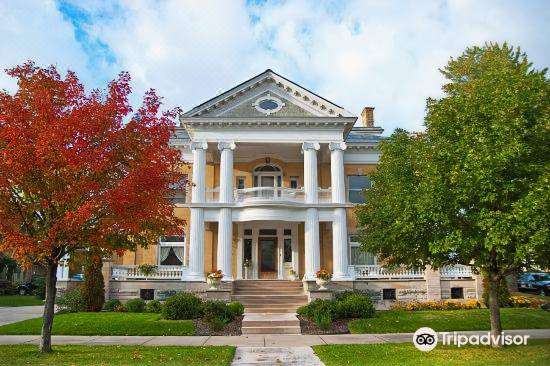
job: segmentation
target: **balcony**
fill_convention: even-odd
[[[352,265],[349,270],[353,277],[357,279],[424,279],[424,269],[408,269],[404,267],[396,268],[391,270],[384,267],[380,265]]]
[[[458,265],[447,266],[441,267],[440,272],[441,278],[445,279],[466,278],[470,278],[474,275],[470,266],[457,264]]]
[[[233,194],[234,204],[261,203],[281,203],[285,202],[292,203],[305,203],[305,192],[303,188],[299,188],[295,189],[291,188],[275,187],[252,187],[254,188],[235,189]],[[331,188],[318,188],[318,203],[331,203],[332,201]],[[219,188],[214,188],[212,189],[206,189],[206,203],[219,203]],[[191,203],[189,194],[185,198],[180,197],[174,201],[177,203]]]
[[[181,280],[182,276],[183,266],[157,266],[156,272],[150,275],[146,276],[141,273],[137,265],[114,265],[111,270],[111,278],[115,280]]]
[[[350,274],[357,279],[423,279],[425,276],[425,271],[422,269],[409,269],[404,267],[400,267],[395,269],[388,269],[380,265],[352,265],[349,269]],[[440,275],[441,279],[473,278],[473,273],[471,267],[466,265],[453,265],[451,266],[443,266],[440,270]]]

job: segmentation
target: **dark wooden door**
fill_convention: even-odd
[[[258,238],[259,245],[260,279],[274,279],[278,278],[277,253],[277,238]]]

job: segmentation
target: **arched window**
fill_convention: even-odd
[[[282,187],[282,172],[280,168],[274,165],[270,164],[267,164],[256,167],[253,171],[254,179],[254,187]]]
[[[271,165],[263,165],[258,167],[253,171],[258,172],[280,172],[281,170],[277,166]]]

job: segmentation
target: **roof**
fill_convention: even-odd
[[[263,72],[216,96],[200,104],[188,111],[182,114],[182,117],[200,117],[207,113],[222,107],[231,101],[247,92],[251,92],[255,88],[266,83],[273,83],[282,92],[286,93],[288,98],[301,103],[307,103],[310,107],[315,109],[319,116],[336,117],[356,117],[342,107],[288,79],[270,69],[268,69]]]

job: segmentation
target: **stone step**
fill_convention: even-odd
[[[298,307],[275,308],[264,307],[260,308],[247,308],[249,307],[245,308],[245,314],[249,313],[252,314],[271,314],[286,313],[290,313],[295,314]]]
[[[264,288],[248,287],[243,287],[239,288],[235,287],[232,292],[242,292],[242,291],[259,293],[263,294],[267,293],[280,292],[284,293],[288,292],[303,293],[304,289],[300,287],[292,288],[281,287],[277,288],[278,287],[273,287],[268,289]]]
[[[307,301],[307,295],[232,295],[232,300],[243,302],[262,303],[271,303],[276,302],[274,303],[286,302],[290,303],[302,301]]]
[[[241,304],[245,307],[245,311],[246,309],[265,308],[291,308],[296,309],[302,306],[307,304],[307,302],[303,302],[299,303],[251,303]]]
[[[290,290],[303,291],[303,287],[302,286],[298,286],[276,285],[271,286],[259,285],[247,285],[245,286],[241,285],[237,285],[232,288],[235,290],[262,290],[266,291],[273,290]]]
[[[246,290],[248,291],[235,291],[233,292],[233,296],[264,296],[268,295],[283,296],[304,296],[307,294],[305,294],[301,291],[288,291],[284,292],[280,291],[275,291],[266,292],[250,291]]]
[[[244,327],[244,325],[241,329],[242,334],[297,334],[301,334],[301,330],[300,326],[278,326],[256,327]]]

